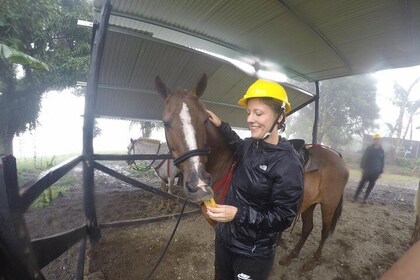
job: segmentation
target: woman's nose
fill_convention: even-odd
[[[248,123],[252,123],[254,119],[252,114],[249,114],[247,117],[247,121]]]

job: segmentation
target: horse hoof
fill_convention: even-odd
[[[291,261],[291,258],[287,257],[284,258],[278,261],[278,264],[282,266],[286,266],[290,265]]]
[[[280,247],[285,250],[288,250],[288,246],[286,244],[283,240],[281,240],[277,242],[277,246]]]
[[[313,270],[319,263],[315,260],[311,260],[309,261],[303,265],[302,270],[301,268],[302,272],[305,272]]]

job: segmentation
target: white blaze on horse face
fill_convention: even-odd
[[[196,133],[192,124],[191,117],[188,107],[184,102],[180,113],[180,119],[182,123],[182,128],[187,145],[189,150],[192,150],[197,149],[197,144],[195,136]],[[191,159],[193,163],[193,167],[196,172],[198,172],[199,168],[199,160],[198,156],[193,156],[189,159]],[[206,184],[198,178],[198,187],[204,187]]]

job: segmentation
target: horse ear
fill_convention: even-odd
[[[166,99],[168,92],[166,87],[162,80],[161,80],[159,76],[156,76],[155,81],[155,85],[156,89],[160,96],[164,99]]]
[[[197,85],[196,84],[195,92],[198,97],[201,97],[204,92],[205,89],[207,84],[207,76],[208,75],[204,74],[203,75]]]
[[[135,141],[131,138],[130,137],[130,142],[133,143]]]

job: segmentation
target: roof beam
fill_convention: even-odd
[[[354,71],[353,70],[350,63],[345,57],[329,39],[319,30],[304,16],[297,11],[297,10],[292,8],[287,2],[287,0],[278,0],[282,5],[290,11],[293,15],[307,26],[314,34],[332,50],[348,68],[352,71]]]

